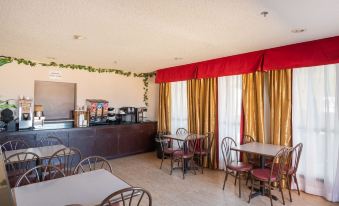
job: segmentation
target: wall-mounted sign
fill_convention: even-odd
[[[49,76],[48,74],[49,79],[55,79],[53,80],[61,79],[62,75],[62,72],[59,70],[52,70],[50,71],[49,72]]]

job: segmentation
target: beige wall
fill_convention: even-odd
[[[34,80],[52,81],[77,83],[77,105],[81,106],[85,104],[85,99],[106,99],[111,107],[121,107],[125,106],[140,107],[145,106],[143,100],[143,83],[142,78],[131,77],[127,77],[119,75],[104,73],[90,73],[86,71],[63,69],[59,69],[55,67],[44,67],[40,66],[32,67],[24,65],[19,65],[15,63],[0,66],[0,99],[2,100],[11,98],[16,99],[21,95],[25,96],[34,97]],[[149,103],[147,115],[150,120],[156,120],[156,110],[158,98],[158,86],[154,83],[154,79],[151,79],[149,85]],[[56,70],[61,71],[61,79],[50,79],[49,72]],[[63,95],[61,94],[50,94],[53,95]]]

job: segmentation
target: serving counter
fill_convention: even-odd
[[[151,151],[153,151],[155,147],[154,140],[157,130],[157,122],[147,122],[143,123],[128,124],[112,125],[107,125],[95,126],[84,128],[54,129],[56,130],[27,130],[12,132],[0,132],[0,145],[8,140],[21,139],[28,143],[31,147],[35,147],[38,141],[45,137],[52,136],[60,138],[66,146],[79,148],[83,157],[94,155],[97,155],[105,157],[109,159]]]

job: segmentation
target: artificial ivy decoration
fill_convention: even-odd
[[[112,73],[125,76],[128,77],[132,75],[132,72],[127,72],[122,70],[106,68],[95,68],[91,66],[87,66],[74,64],[60,64],[55,62],[45,63],[39,63],[28,60],[21,58],[10,57],[4,56],[0,56],[0,66],[2,66],[9,63],[16,62],[19,64],[22,64],[34,67],[38,65],[52,67],[57,67],[66,69],[79,70],[84,70],[89,72],[108,73]],[[143,86],[144,92],[144,96],[143,100],[145,104],[145,106],[148,106],[148,88],[149,84],[148,80],[156,75],[156,73],[154,72],[151,72],[147,73],[133,73],[133,76],[143,78],[144,88]]]

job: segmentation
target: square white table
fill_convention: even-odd
[[[244,152],[248,153],[257,154],[261,156],[268,157],[274,157],[284,146],[270,144],[266,144],[255,142],[245,144],[236,146],[237,147],[233,147],[230,149],[237,151]]]
[[[17,206],[62,206],[76,204],[83,206],[91,206],[98,205],[108,196],[114,192],[131,186],[125,182],[104,169],[100,169],[80,174],[47,181],[14,188],[12,190]]]
[[[181,135],[173,134],[173,135],[171,134],[169,135],[163,135],[164,138],[166,138],[179,141],[185,141],[188,136],[193,134],[179,134]],[[197,139],[201,139],[206,137],[206,135],[196,134],[195,134]]]
[[[4,152],[4,156],[7,157],[20,152],[31,152],[37,154],[39,157],[39,159],[45,159],[49,158],[58,150],[66,148],[66,146],[62,145],[51,145],[53,146],[48,146],[38,147],[23,149],[6,151]],[[14,157],[13,161],[11,160],[13,162],[15,162],[16,157],[15,159]],[[26,158],[29,159],[29,156]]]

